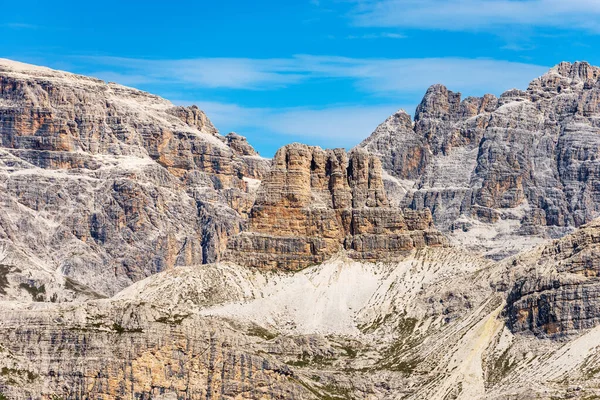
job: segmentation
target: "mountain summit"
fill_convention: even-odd
[[[282,147],[272,161],[259,156],[243,136],[233,133],[223,136],[198,107],[179,107],[149,93],[92,78],[0,59],[0,347],[0,399],[401,399],[538,399],[599,398],[600,392],[600,222],[599,218],[600,70],[585,63],[562,63],[531,83],[527,90],[465,99],[440,84],[430,87],[412,119],[400,109],[354,150],[326,149],[295,143]]]
[[[559,237],[597,217],[600,210],[600,127],[597,122],[600,117],[600,68],[578,63],[561,63],[539,78],[531,82],[526,91],[510,90],[500,96],[486,95],[480,98],[469,97],[465,99],[441,85],[430,86],[416,111],[413,124],[405,113],[399,112],[384,122],[359,146],[380,157],[384,167],[391,175],[387,185],[395,187],[397,205],[418,210],[431,209],[436,227],[449,234],[454,243],[464,245],[476,251],[483,251],[490,257],[499,259],[523,250],[548,238]]]

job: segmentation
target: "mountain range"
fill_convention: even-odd
[[[0,59],[0,310],[0,399],[535,399],[600,398],[600,218],[600,130],[600,69],[583,62],[559,64],[521,90],[467,99],[441,85],[430,86],[412,118],[403,109],[391,116],[354,149],[327,149],[295,143],[282,147],[271,160],[260,156],[242,135],[221,135],[204,112],[194,106],[182,107],[142,91],[88,77]]]

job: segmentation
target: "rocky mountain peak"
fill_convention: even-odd
[[[404,129],[408,130],[412,130],[413,122],[411,116],[404,109],[400,109],[389,117],[381,124],[377,127],[376,131],[380,131],[384,130],[389,131],[392,129],[400,130]]]
[[[259,156],[258,152],[250,145],[245,137],[238,134],[233,131],[225,136],[225,140],[228,145],[237,155],[244,156]]]
[[[222,137],[198,107],[178,107],[159,97],[101,80],[0,60],[0,398],[277,399],[551,399],[598,398],[600,386],[600,219],[579,227],[573,234],[564,235],[600,212],[600,91],[592,66],[564,64],[533,82],[527,91],[514,89],[501,95],[464,98],[438,84],[429,89],[414,124],[402,109],[389,118],[355,150],[327,149],[295,143],[281,148],[272,161],[260,158],[244,137],[233,133]],[[562,237],[500,261],[487,260],[465,248],[499,259],[542,241],[548,236]],[[433,221],[458,245],[450,246]]]
[[[531,97],[535,102],[539,99],[546,99],[560,95],[574,95],[590,89],[598,85],[598,81],[600,77],[600,68],[592,66],[586,62],[578,62],[572,63],[564,62],[559,64],[540,77],[532,81],[527,90],[527,96]]]
[[[421,102],[417,107],[415,114],[415,125],[418,127],[420,121],[425,121],[429,119],[436,119],[444,121],[456,121],[462,119],[469,118],[483,112],[491,112],[497,108],[497,97],[491,94],[487,94],[482,97],[468,97],[461,101],[461,93],[448,90],[444,85],[437,84],[431,86],[427,91]]]
[[[379,138],[390,137],[388,136],[396,135],[401,136],[407,134],[409,135],[413,133],[413,123],[410,115],[405,110],[401,109],[389,117],[376,128],[372,135],[365,139],[363,142],[365,146],[369,143],[375,141]]]
[[[532,81],[527,90],[511,89],[497,98],[492,95],[462,99],[460,94],[452,92],[442,85],[434,85],[428,89],[415,114],[415,122],[411,132],[406,126],[394,126],[387,123],[373,132],[372,136],[359,145],[382,159],[383,167],[401,182],[388,181],[387,188],[395,193],[406,191],[397,204],[417,210],[431,209],[436,225],[447,232],[456,232],[456,238],[466,237],[463,233],[480,226],[495,232],[491,240],[477,241],[475,247],[488,247],[494,258],[506,255],[505,250],[493,250],[498,246],[504,247],[504,241],[495,242],[496,238],[512,236],[516,251],[522,249],[522,235],[559,236],[597,216],[600,210],[595,199],[600,198],[598,189],[600,138],[597,120],[600,116],[600,69],[583,62],[561,63],[542,76]]]
[[[373,154],[378,156],[382,163],[383,168],[388,171],[399,170],[404,171],[404,176],[410,179],[419,175],[426,164],[430,152],[425,146],[424,138],[414,131],[414,125],[411,120],[410,115],[403,110],[399,110],[379,125],[373,133],[360,144],[357,148],[363,148]],[[406,149],[403,151],[395,151],[396,157],[382,157],[388,150],[384,149]]]
[[[196,106],[192,105],[187,107],[179,106],[173,107],[168,109],[167,112],[176,116],[189,126],[197,128],[201,132],[210,134],[214,136],[218,136],[219,132],[208,118],[205,113]]]
[[[18,260],[18,266],[4,278],[14,283],[12,291],[5,293],[8,298],[30,297],[18,284],[45,285],[46,296],[61,300],[73,295],[55,276],[64,276],[72,284],[99,295],[110,295],[147,276],[171,267],[217,261],[228,235],[238,233],[254,200],[253,188],[271,163],[259,157],[242,137],[222,137],[203,111],[195,106],[181,107],[152,94],[97,79],[6,60],[0,60],[0,204],[0,248],[7,248],[8,258]]]
[[[442,235],[433,229],[430,211],[404,213],[399,209],[390,207],[383,184],[381,161],[361,148],[348,153],[343,149],[324,150],[318,147],[295,143],[278,150],[273,160],[271,169],[262,181],[250,214],[248,230],[232,238],[228,245],[227,259],[246,265],[266,269],[281,269],[296,270],[322,262],[341,250],[346,250],[352,258],[374,260],[392,256],[414,248],[442,245],[446,243]]]
[[[415,122],[426,118],[437,118],[448,119],[458,114],[461,100],[461,94],[450,91],[443,84],[436,84],[429,87],[421,102],[418,106],[415,113]]]
[[[549,71],[546,75],[555,73],[559,75],[567,78],[579,80],[584,81],[591,81],[595,83],[600,76],[600,67],[595,67],[584,61],[585,62],[576,62],[572,63],[566,62],[562,62],[557,65]]]

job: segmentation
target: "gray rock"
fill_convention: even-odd
[[[177,107],[159,97],[137,90],[95,79],[3,60],[0,64],[0,235],[9,252],[19,251],[19,263],[12,265],[6,278],[14,288],[1,295],[7,298],[31,298],[19,285],[45,286],[46,294],[35,294],[41,300],[69,299],[67,283],[53,281],[69,279],[93,293],[111,295],[140,279],[175,266],[218,261],[228,236],[240,231],[254,200],[253,181],[262,177],[271,162],[258,156],[241,136],[222,138],[204,113],[196,107]]]
[[[440,85],[431,86],[416,111],[414,124],[401,112],[391,117],[359,146],[381,157],[384,168],[401,182],[387,185],[390,197],[397,198],[398,204],[418,210],[431,209],[436,226],[448,233],[455,243],[466,244],[464,232],[481,223],[497,234],[485,239],[472,238],[472,249],[486,252],[490,257],[501,258],[528,247],[526,241],[517,237],[534,235],[543,238],[561,236],[599,216],[600,207],[599,162],[598,157],[600,142],[599,127],[600,69],[585,63],[562,63],[532,82],[526,91],[512,90],[501,95],[499,99],[489,95],[461,100],[460,94],[452,92]],[[504,249],[507,237],[515,243],[514,250]]]
[[[595,220],[577,231],[540,249],[537,258],[526,255],[516,258],[514,262],[523,272],[512,287],[507,300],[507,325],[515,332],[531,332],[537,335],[562,336],[576,333],[600,325],[600,257],[600,220]]]

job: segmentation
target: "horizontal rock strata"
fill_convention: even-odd
[[[148,93],[95,79],[0,59],[0,264],[6,265],[7,290],[0,297],[58,301],[71,298],[68,288],[75,282],[100,295],[110,295],[147,276],[174,266],[213,262],[219,259],[229,235],[236,234],[242,229],[254,200],[254,189],[271,161],[261,158],[240,135],[221,136],[204,113],[195,106],[181,107]]]
[[[535,258],[524,256],[515,260],[516,265],[524,264],[526,269],[525,276],[517,280],[509,295],[507,309],[509,327],[516,332],[528,331],[540,335],[551,335],[571,333],[597,326],[600,322],[600,220],[596,220],[581,228],[577,232],[544,247]]]
[[[420,212],[411,211],[406,215],[399,209],[390,207],[383,185],[381,164],[378,158],[358,150],[347,154],[343,149],[327,150],[299,144],[292,144],[280,149],[274,158],[270,172],[262,182],[250,214],[248,231],[230,239],[226,258],[261,268],[295,270],[321,262],[342,249],[348,250],[351,257],[359,259],[375,260],[420,247],[446,244],[443,236],[433,228],[431,216],[428,210]]]
[[[598,216],[600,211],[600,123],[600,69],[585,63],[561,63],[544,75],[532,81],[526,91],[509,90],[498,98],[492,95],[465,98],[441,85],[431,86],[416,110],[413,123],[407,113],[400,111],[381,124],[368,139],[358,146],[382,158],[384,168],[393,177],[389,181],[390,197],[399,205],[417,210],[431,209],[436,226],[443,231],[452,233],[451,238],[478,251],[484,251],[492,258],[502,258],[538,242],[518,238],[524,236],[559,237]],[[477,237],[476,228],[482,226],[489,230],[486,238]],[[462,240],[471,229],[474,233],[471,240]],[[506,248],[507,238],[512,240],[511,250]]]

